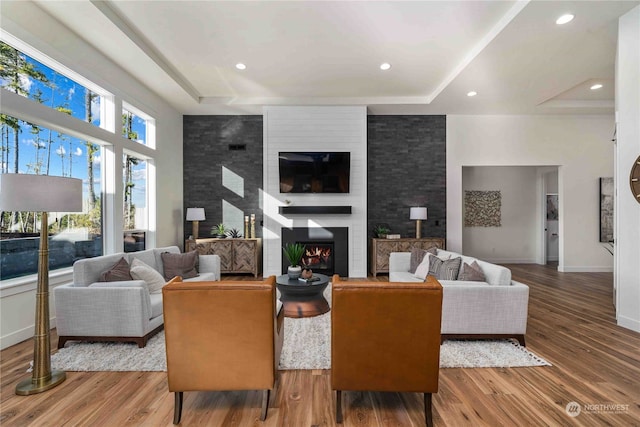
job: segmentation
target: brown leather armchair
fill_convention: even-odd
[[[331,379],[332,389],[336,390],[336,422],[342,423],[342,390],[363,391],[419,392],[424,393],[426,425],[432,426],[431,394],[438,391],[441,316],[442,312],[442,285],[431,275],[425,283],[402,283],[357,281],[347,282],[334,275],[332,281],[332,358]]]
[[[178,276],[163,288],[164,323],[165,327],[168,383],[169,391],[175,393],[174,424],[178,424],[181,418],[183,391],[240,390],[263,390],[260,420],[266,420],[270,390],[274,388],[284,333],[283,314],[278,316],[276,312],[276,292],[275,277],[271,276],[263,281],[182,282]]]

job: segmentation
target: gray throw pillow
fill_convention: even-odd
[[[435,276],[438,280],[456,280],[459,272],[462,259],[458,257],[446,260],[443,260],[435,256],[430,256],[429,271],[429,275]]]
[[[458,280],[469,281],[476,281],[485,282],[486,280],[485,276],[481,268],[475,260],[470,264],[466,263],[466,262],[462,265],[459,276],[458,275]]]
[[[410,263],[409,273],[415,274],[417,268],[423,261],[427,255],[429,253],[433,255],[437,255],[437,248],[438,247],[434,246],[427,249],[415,248],[414,246],[411,250]]]
[[[115,264],[108,270],[102,273],[99,280],[101,282],[129,281],[134,280],[130,273],[130,267],[128,263],[124,257]]]
[[[165,252],[160,255],[163,263],[164,275],[167,280],[171,280],[174,276],[181,276],[184,280],[198,276],[197,266],[198,258],[198,252],[192,251],[193,252],[181,253],[173,253]]]

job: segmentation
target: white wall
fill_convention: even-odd
[[[462,167],[463,198],[465,190],[501,191],[501,227],[463,227],[463,246],[465,255],[473,256],[490,262],[501,263],[534,263],[536,259],[536,242],[538,238],[536,229],[539,212],[537,208],[537,196],[536,173],[537,167]]]
[[[558,176],[557,169],[556,171],[544,173],[545,187],[547,195],[548,194],[557,194],[558,192]]]
[[[157,246],[181,244],[183,232],[182,207],[182,115],[115,64],[94,49],[31,2],[2,2],[1,25],[2,29],[113,94],[116,99],[116,123],[119,123],[120,110],[123,100],[156,119],[156,149],[153,155],[155,159],[150,166],[151,176],[156,178],[148,183],[148,189],[158,188],[160,194],[157,200],[150,200],[150,206],[156,206],[156,215],[151,217],[148,242]],[[4,348],[31,337],[33,333],[36,278],[32,277],[14,282],[12,287],[3,283],[0,289],[0,347]],[[70,273],[52,272],[51,288],[59,284],[70,282]],[[121,158],[122,149],[128,142],[120,144],[118,135],[112,135],[107,140],[114,143],[112,147],[116,158]],[[117,250],[122,250],[122,233],[116,233],[116,240],[108,244]],[[116,193],[106,200],[122,204],[121,190],[116,187]],[[55,309],[51,304],[51,326],[55,327]],[[122,224],[121,219],[108,219],[107,224]],[[28,105],[23,112],[26,117],[33,113]],[[122,209],[115,209],[116,215],[121,215]],[[21,108],[22,103],[17,103],[17,108]]]
[[[615,239],[615,276],[617,319],[619,325],[640,332],[640,204],[636,202],[629,188],[629,175],[633,162],[640,154],[640,5],[619,19],[618,47],[616,65],[616,94],[617,132],[615,185],[616,189],[614,213]]]
[[[367,277],[367,126],[366,107],[264,107],[264,191],[262,203],[264,216],[263,241],[263,275],[280,275],[282,255],[281,244],[281,228],[302,227],[349,227],[349,277]],[[350,192],[345,194],[295,194],[279,192],[279,171],[278,155],[279,151],[349,151],[351,155],[350,178]],[[290,200],[293,206],[313,206],[352,205],[352,215],[309,215],[283,216],[278,213],[278,207],[286,205],[285,200]]]
[[[612,271],[612,258],[599,244],[599,196],[598,177],[613,176],[613,147],[611,141],[614,125],[613,116],[532,116],[502,115],[468,116],[448,115],[447,120],[447,247],[454,251],[464,252],[463,241],[463,213],[462,166],[559,166],[560,251],[559,271]],[[541,221],[536,232],[541,236]]]

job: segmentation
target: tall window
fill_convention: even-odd
[[[146,249],[146,235],[149,219],[147,205],[147,162],[132,152],[125,152],[123,160],[123,202],[124,248],[126,253]],[[122,119],[122,137],[153,148],[153,120],[143,112],[123,102]]]
[[[145,249],[146,234],[149,228],[147,166],[152,160],[148,151],[155,148],[155,119],[122,100],[122,136],[146,146],[139,149],[145,155],[132,151],[131,144],[121,139],[114,107],[114,96],[92,82],[5,32],[0,32],[0,87],[29,99],[28,103],[15,103],[13,98],[4,105],[13,105],[18,112],[12,116],[0,113],[0,173],[21,173],[73,177],[83,179],[83,212],[79,214],[51,213],[49,229],[50,243],[50,270],[70,266],[75,260],[103,254],[103,238],[124,233],[126,251]],[[40,214],[27,212],[0,212],[0,280],[35,274],[37,269],[40,223]],[[122,206],[119,202],[103,204],[103,182],[111,182],[115,174],[122,174],[124,187]],[[121,146],[124,151],[122,170],[104,167],[101,161],[106,153],[102,146]],[[119,230],[103,230],[104,211],[109,213],[108,218],[119,218],[122,212],[124,227]],[[109,131],[109,135],[96,141],[101,132],[86,132],[86,122]],[[67,120],[59,114],[42,114],[36,102],[78,120]]]
[[[20,173],[71,177],[83,179],[83,212],[79,214],[51,213],[48,233],[51,237],[49,262],[51,270],[71,266],[76,259],[102,255],[102,212],[100,174],[101,146],[12,116],[0,114],[0,173]],[[0,41],[0,87],[84,121],[100,126],[101,97],[95,92],[45,65],[4,42]],[[0,218],[0,249],[1,257],[0,280],[34,274],[37,270],[40,224],[40,214],[31,212],[2,212]]]
[[[51,237],[49,262],[51,269],[70,267],[76,259],[102,255],[102,213],[100,175],[101,171],[101,151],[99,146],[10,116],[3,115],[1,127],[2,141],[2,173],[20,173],[72,177],[83,179],[83,212],[78,214],[51,213],[48,232]],[[0,219],[0,250],[1,256],[0,280],[37,273],[40,221],[40,213],[28,212],[2,212]],[[20,154],[17,166],[7,164],[7,156],[11,151],[9,142],[17,138]]]
[[[147,189],[147,162],[144,160],[132,154],[125,153],[123,161],[123,182],[124,186],[123,197],[123,206],[124,210],[123,215],[125,251],[130,252],[145,249],[146,232],[148,228]]]

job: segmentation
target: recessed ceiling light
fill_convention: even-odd
[[[391,64],[387,63],[383,63],[380,65],[380,69],[383,70],[389,70],[391,68]]]
[[[556,24],[561,25],[565,24],[573,20],[574,19],[574,15],[572,14],[566,14],[561,16],[556,20]]]
[[[477,95],[477,92],[475,91],[471,91],[467,93],[468,98],[469,97],[472,97]]]
[[[591,90],[596,90],[601,88],[604,86],[601,84],[595,84],[590,87]]]
[[[244,70],[246,69],[246,65],[242,63],[238,63],[234,66],[239,70]]]

